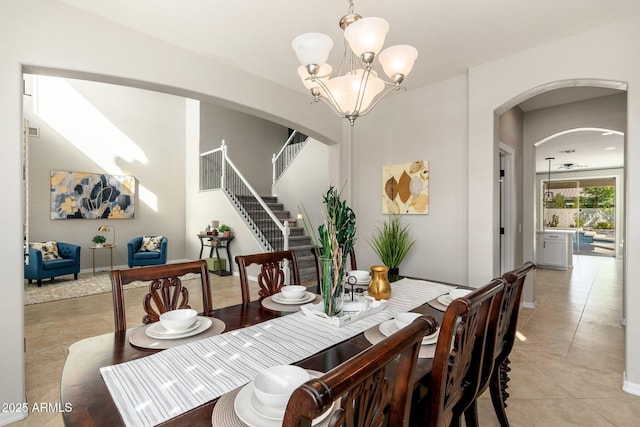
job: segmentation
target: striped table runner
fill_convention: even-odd
[[[241,329],[171,348],[137,360],[101,368],[100,372],[124,421],[127,426],[152,426],[168,420],[216,398],[253,380],[259,372],[271,366],[294,363],[350,338],[369,328],[393,317],[395,313],[408,311],[450,290],[452,286],[417,280],[403,279],[392,284],[392,295],[385,310],[338,329],[323,325],[316,320],[307,318],[301,311]]]

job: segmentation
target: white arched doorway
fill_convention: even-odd
[[[522,260],[536,260],[535,236],[537,225],[536,203],[537,199],[535,164],[535,148],[534,143],[539,141],[543,138],[525,134],[524,118],[521,123],[522,143],[520,155],[522,156],[522,165],[519,172],[522,178],[522,199],[521,206],[522,218],[516,218],[516,222],[522,225],[521,241],[516,242],[522,247]],[[514,97],[499,107],[495,109],[496,124],[495,129],[500,129],[500,119],[506,113],[523,103],[539,95],[567,88],[598,88],[609,89],[622,92],[626,91],[626,84],[622,82],[604,80],[582,79],[574,79],[547,83],[528,90]],[[534,280],[524,291],[524,304],[528,307],[535,307],[536,296]],[[555,123],[547,131],[547,136],[574,127],[580,127],[574,123]],[[559,104],[567,102],[559,99],[554,102]],[[499,152],[495,151],[495,157],[499,162]],[[626,110],[623,120],[626,124]],[[626,128],[616,130],[626,132]],[[493,137],[498,140],[499,135]],[[576,120],[581,121],[578,116]],[[608,128],[615,128],[613,125]]]

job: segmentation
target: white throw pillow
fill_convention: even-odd
[[[47,242],[40,242],[30,243],[30,247],[37,249],[42,253],[43,260],[46,261],[60,259],[60,258],[56,241],[49,241]]]
[[[139,252],[159,252],[161,247],[162,239],[163,241],[163,236],[143,236],[143,240]]]

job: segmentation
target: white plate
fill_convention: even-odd
[[[379,325],[379,329],[382,334],[387,337],[398,331],[399,329],[396,324],[394,319],[391,319],[384,322]]]
[[[316,295],[312,293],[307,291],[302,299],[296,300],[289,299],[285,298],[279,293],[277,293],[271,296],[273,301],[279,304],[291,305],[298,304],[303,304],[315,300]]]
[[[384,322],[379,325],[379,329],[382,334],[387,337],[398,331],[400,329],[395,323],[395,319],[391,319]],[[436,332],[428,336],[425,336],[422,341],[422,345],[436,344],[440,328],[438,328]]]
[[[177,339],[184,338],[196,335],[205,331],[212,325],[212,320],[206,317],[200,316],[197,317],[198,327],[188,331],[176,333],[167,333],[166,329],[160,326],[159,322],[155,322],[145,329],[145,333],[150,337],[156,339]],[[158,333],[158,329],[162,329],[160,333]]]
[[[446,294],[444,295],[438,296],[436,299],[439,303],[445,306],[448,306],[453,300],[450,295]]]
[[[176,332],[177,331],[172,331],[165,328],[164,328],[160,322],[155,323],[153,327],[154,329],[154,333],[158,335],[172,335],[190,332],[194,330],[200,326],[200,322],[201,321],[196,318],[195,322],[188,328],[182,331]]]
[[[422,341],[422,345],[427,345],[436,344],[438,339],[440,329],[439,326],[435,333],[432,334],[424,337]]]
[[[281,427],[283,417],[277,418],[268,418],[258,413],[254,407],[254,401],[259,404],[261,403],[256,399],[252,399],[254,383],[252,381],[244,386],[238,393],[234,401],[234,410],[236,414],[241,421],[251,427]],[[337,400],[329,410],[325,411],[321,416],[312,421],[312,425],[317,425],[330,415],[336,408]]]

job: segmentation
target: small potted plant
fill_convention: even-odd
[[[225,224],[221,224],[218,229],[218,233],[222,233],[223,237],[231,237],[232,233],[232,231],[231,227]]]
[[[408,229],[409,225],[402,227],[400,223],[400,216],[396,214],[391,214],[385,222],[375,232],[372,239],[369,244],[385,266],[389,267],[389,275],[395,276],[399,275],[399,267],[402,262],[416,241],[412,240]]]
[[[97,247],[103,247],[103,246],[106,241],[106,240],[105,236],[101,235],[95,235],[92,239],[92,241],[95,245]]]

